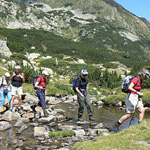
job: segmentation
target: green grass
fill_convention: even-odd
[[[53,138],[57,137],[61,137],[61,138],[75,135],[75,132],[73,131],[52,131],[54,132],[49,132],[49,137],[55,137]]]
[[[150,120],[148,119],[149,120],[144,120],[141,124],[134,126],[133,126],[118,133],[109,135],[109,136],[104,137],[100,137],[100,136],[95,139],[95,141],[84,142],[75,144],[75,146],[70,149],[73,150],[149,150],[150,148],[149,146],[138,144],[135,143],[138,141],[145,141],[149,143],[150,141]]]
[[[4,76],[7,71],[2,69],[0,69],[0,77]]]

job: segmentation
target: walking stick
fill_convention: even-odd
[[[140,97],[139,97],[136,105],[135,108],[134,112],[131,117],[128,127],[130,126],[132,121],[135,114],[136,110]]]

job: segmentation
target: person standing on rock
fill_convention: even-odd
[[[79,121],[83,121],[82,117],[84,110],[84,106],[86,105],[89,117],[89,120],[94,120],[94,118],[92,118],[93,113],[92,110],[91,104],[88,92],[88,82],[87,77],[88,73],[86,69],[82,69],[81,72],[81,74],[79,78],[77,79],[75,87],[77,94],[77,99],[79,104],[78,115],[78,119]]]
[[[42,107],[44,114],[44,116],[47,116],[46,107],[45,101],[46,89],[46,84],[48,73],[45,69],[44,71],[43,69],[42,74],[41,76],[37,78],[35,85],[35,88],[37,88],[37,95],[39,99],[39,101],[38,105]]]
[[[11,89],[10,85],[11,87],[10,80],[10,73],[8,72],[6,72],[4,77],[2,77],[2,79],[0,81],[0,85],[1,91],[0,89],[1,98],[0,105],[4,105],[5,103],[5,101],[6,97],[7,97],[9,104],[10,107],[11,100],[12,98],[11,93]]]
[[[22,94],[23,93],[22,90],[22,85],[25,81],[24,73],[21,72],[21,66],[15,66],[15,73],[14,71],[11,77],[12,84],[11,95],[12,93],[12,98],[10,110],[12,110],[16,94],[17,93],[19,97],[18,107],[18,111],[19,113],[23,112],[21,110]]]
[[[140,113],[139,114],[139,123],[143,121],[145,112],[145,109],[143,103],[142,96],[143,98],[143,93],[140,92],[142,83],[143,81],[149,78],[149,71],[146,69],[144,69],[140,71],[137,77],[135,77],[132,79],[128,88],[129,90],[129,92],[126,97],[126,114],[123,116],[116,122],[115,127],[118,131],[118,129],[121,124],[135,113],[136,108],[138,109]]]

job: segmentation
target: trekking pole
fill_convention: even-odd
[[[138,98],[137,104],[136,104],[134,112],[131,117],[128,127],[130,126],[132,121],[135,114],[138,103],[140,98]]]

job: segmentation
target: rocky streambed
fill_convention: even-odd
[[[86,108],[83,118],[85,121],[80,123],[77,119],[77,112],[78,106],[76,102],[76,96],[66,96],[61,98],[55,97],[46,97],[47,109],[48,117],[44,117],[42,112],[40,117],[40,113],[42,111],[41,107],[37,106],[36,109],[37,113],[35,115],[31,107],[39,102],[36,96],[31,95],[27,93],[22,103],[22,113],[18,113],[15,109],[15,107],[13,111],[6,110],[6,108],[2,106],[0,108],[1,113],[0,120],[0,149],[5,150],[5,149],[16,150],[47,150],[55,149],[66,150],[73,146],[77,142],[92,140],[97,136],[107,136],[114,131],[113,126],[115,122],[120,116],[124,114],[124,111],[122,111],[118,108],[108,107],[103,106],[103,103],[99,103],[95,106],[93,106],[93,109],[95,121],[89,122],[86,111]],[[67,133],[69,135],[61,136],[57,136],[55,131],[61,131],[64,135],[64,132],[71,131],[71,135]],[[125,128],[129,122],[127,121],[122,128]],[[136,124],[137,120],[134,119],[132,124]],[[16,98],[15,106],[18,102]]]

